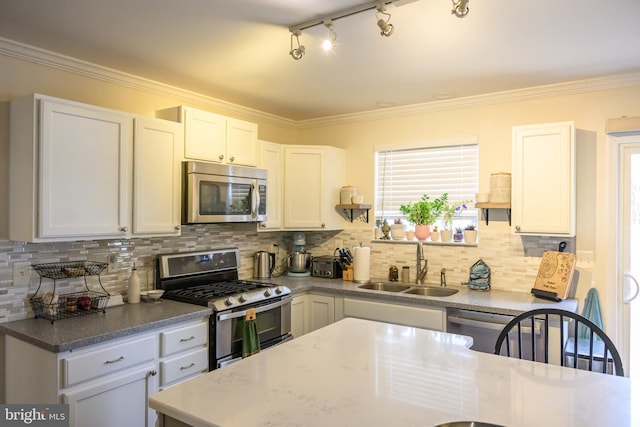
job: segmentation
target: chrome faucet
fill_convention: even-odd
[[[446,268],[442,268],[440,274],[440,285],[441,287],[445,287],[447,286],[446,281]]]
[[[417,260],[416,277],[416,284],[423,284],[428,270],[427,266],[428,264],[428,260],[424,259],[423,248],[422,242],[418,240],[417,245],[417,249],[416,256]]]

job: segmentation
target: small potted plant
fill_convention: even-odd
[[[464,237],[462,227],[455,227],[455,231],[453,234],[453,241],[456,242],[462,242]]]
[[[467,243],[476,243],[477,239],[477,232],[475,224],[470,224],[465,227],[464,232],[464,241]]]
[[[440,240],[440,232],[437,225],[433,227],[433,228],[431,231],[431,241],[436,242]]]
[[[429,196],[424,193],[420,200],[416,202],[409,202],[408,204],[400,206],[400,211],[405,214],[409,222],[415,224],[415,237],[422,241],[426,240],[429,236],[430,232],[429,226],[434,224],[436,220],[442,213],[447,203],[448,194],[444,193],[439,197],[431,201]]]
[[[403,240],[405,237],[405,225],[400,218],[396,218],[393,225],[391,225],[391,236],[393,240]]]

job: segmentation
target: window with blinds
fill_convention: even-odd
[[[375,151],[375,211],[376,221],[385,219],[391,224],[395,218],[404,218],[399,209],[400,205],[418,201],[426,193],[432,200],[446,192],[450,203],[473,200],[478,189],[478,144],[459,144],[457,145],[420,148],[385,150]],[[454,223],[454,226],[463,226],[471,222],[477,222],[477,209],[466,209]]]

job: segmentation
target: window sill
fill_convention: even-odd
[[[444,246],[467,247],[478,247],[478,242],[473,243],[461,242],[443,242],[439,241],[435,242],[429,241],[424,241],[421,243],[425,246]],[[375,244],[381,244],[404,245],[411,245],[419,243],[417,240],[389,240],[375,239],[370,241],[370,243]]]

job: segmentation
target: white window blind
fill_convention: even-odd
[[[402,218],[403,214],[399,210],[400,205],[418,201],[426,193],[432,200],[447,192],[449,203],[474,200],[478,187],[478,144],[461,144],[457,145],[411,149],[383,150],[375,152],[376,167],[375,172],[375,219],[386,219],[390,223],[396,218]],[[461,218],[467,222],[477,219],[477,210],[469,209],[462,213]]]

